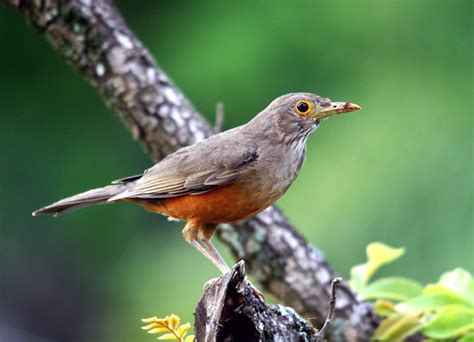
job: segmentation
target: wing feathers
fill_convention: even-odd
[[[239,179],[250,167],[258,158],[258,153],[254,150],[250,151],[239,152],[235,151],[221,157],[221,153],[216,155],[221,159],[217,160],[215,156],[211,163],[202,159],[193,161],[187,154],[181,153],[177,159],[168,158],[147,171],[142,177],[135,176],[124,179],[120,181],[136,180],[135,186],[129,190],[111,198],[110,201],[126,198],[165,198],[174,197],[187,194],[199,194],[204,193],[218,187],[232,183]],[[166,165],[159,165],[166,161]]]

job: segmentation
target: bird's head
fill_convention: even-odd
[[[327,98],[323,98],[315,94],[307,93],[291,93],[279,97],[272,102],[263,112],[268,119],[272,117],[271,121],[287,133],[309,133],[315,130],[319,125],[321,121],[332,116],[361,109],[361,107],[355,104],[347,102],[332,102]]]

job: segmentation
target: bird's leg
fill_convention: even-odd
[[[192,224],[188,222],[182,232],[183,235],[186,241],[192,245],[205,256],[224,274],[228,273],[230,269],[220,254],[211,241],[212,236],[217,226],[218,225],[200,225],[196,229]],[[247,278],[247,281],[256,296],[260,298],[260,300],[264,301],[263,295]],[[204,289],[206,289],[219,278],[214,278],[205,283]]]
[[[206,248],[213,257],[214,258],[213,262],[221,271],[224,274],[229,273],[230,269],[225,262],[219,252],[215,247],[211,241],[212,236],[217,226],[215,225],[208,225],[206,226],[201,226],[197,234],[198,239]],[[265,299],[263,295],[248,279],[245,280],[249,283],[250,287],[254,293],[264,303]],[[220,266],[216,264],[215,260],[219,262]]]
[[[206,249],[212,257],[211,261],[218,267],[220,271],[224,274],[229,273],[230,269],[222,257],[219,252],[212,243],[211,240],[213,234],[217,226],[217,225],[210,224],[201,226],[198,232],[198,239]]]
[[[224,274],[229,273],[230,269],[218,251],[209,239],[205,238],[199,240],[204,245],[211,255],[213,259],[213,263],[218,267],[220,271]]]
[[[182,232],[183,236],[188,243],[189,243],[208,259],[214,262],[211,255],[199,242],[197,238],[197,229],[193,227],[190,223],[187,223]]]
[[[200,252],[207,258],[224,274],[228,272],[229,268],[225,262],[215,248],[214,248],[212,252],[207,248],[209,246],[205,242],[204,243],[200,237],[198,240],[198,234],[201,230],[193,227],[191,223],[188,222],[182,232],[183,235],[186,241],[196,248]],[[215,252],[217,252],[217,257],[215,253]],[[211,243],[212,248],[213,247]]]

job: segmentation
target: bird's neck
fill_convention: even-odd
[[[246,129],[256,135],[272,143],[276,144],[281,143],[291,145],[298,143],[306,143],[307,138],[318,126],[310,123],[303,123],[295,118],[291,114],[286,117],[278,116],[258,115],[246,125]]]

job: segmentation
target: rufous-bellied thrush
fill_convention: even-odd
[[[332,102],[328,99],[309,93],[290,93],[275,99],[271,104],[245,125],[217,134],[195,144],[178,150],[165,158],[142,174],[118,180],[107,186],[82,193],[62,200],[34,212],[33,215],[51,214],[55,215],[91,205],[116,202],[134,202],[153,212],[161,213],[170,217],[187,221],[182,233],[184,238],[217,266],[223,274],[230,270],[210,240],[218,224],[239,221],[254,215],[268,207],[285,193],[297,176],[305,158],[307,136],[316,129],[322,120],[331,116],[360,109],[357,105],[345,102]]]

